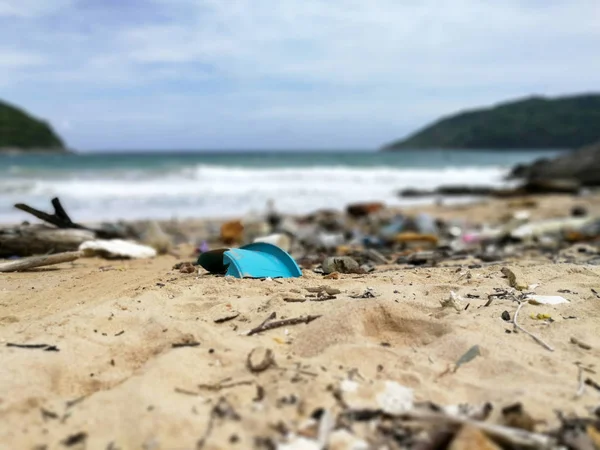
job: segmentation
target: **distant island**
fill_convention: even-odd
[[[65,152],[67,151],[61,138],[56,134],[48,123],[34,118],[24,111],[7,103],[0,101],[0,152]]]
[[[600,140],[600,94],[581,95],[555,98],[533,97],[505,103],[493,107],[462,112],[442,119],[406,138],[384,146],[382,150],[393,151],[409,149],[572,149]]]

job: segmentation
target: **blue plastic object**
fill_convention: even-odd
[[[269,243],[259,243],[250,244],[236,249],[231,249],[224,252],[223,257],[223,264],[227,266],[227,270],[226,275],[238,278],[290,278],[303,276],[301,270],[292,257],[286,252],[277,246]]]

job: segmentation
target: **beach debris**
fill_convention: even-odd
[[[357,299],[362,299],[375,298],[378,296],[375,291],[373,287],[367,287],[362,293],[358,294],[353,294],[349,295],[350,298]]]
[[[7,347],[19,348],[24,349],[39,349],[45,351],[49,351],[56,352],[60,351],[58,347],[54,345],[44,344],[25,344],[11,343],[7,343],[6,346]]]
[[[527,301],[531,304],[536,305],[556,305],[570,302],[562,296],[554,296],[534,295],[530,294],[525,297]]]
[[[307,298],[301,297],[284,297],[283,300],[284,302],[293,303],[301,303],[307,301]]]
[[[69,436],[61,441],[61,444],[66,447],[71,447],[85,442],[88,436],[87,433],[83,432],[79,432]]]
[[[176,264],[176,269],[178,269],[180,273],[189,274],[196,273],[198,269],[197,268],[193,263],[189,262],[182,262],[184,263]]]
[[[591,350],[592,348],[590,345],[585,343],[574,337],[571,337],[570,340],[571,343],[576,345],[585,350]]]
[[[324,276],[323,279],[329,279],[336,280],[340,278],[340,273],[338,272],[333,272],[329,274]]]
[[[389,263],[389,262],[385,256],[384,256],[378,251],[374,249],[367,249],[365,253],[365,256],[377,264],[381,264],[384,265]]]
[[[278,233],[272,234],[254,239],[254,243],[262,242],[263,243],[267,243],[278,246],[278,247],[287,252],[289,252],[291,248],[292,242],[290,236],[284,233]]]
[[[443,407],[444,412],[451,415],[455,415],[474,420],[486,420],[490,415],[493,410],[493,405],[487,401],[486,403],[473,405],[465,403],[460,404],[456,405],[451,405]]]
[[[503,422],[506,426],[531,432],[535,431],[536,422],[524,409],[523,405],[519,402],[505,407],[501,410]]]
[[[502,267],[501,272],[507,277],[510,286],[520,291],[527,290],[530,285],[523,280],[521,275],[513,269],[506,267]]]
[[[518,306],[516,311],[514,315],[512,323],[513,323],[514,329],[522,332],[528,335],[538,343],[548,350],[550,351],[554,351],[554,348],[547,344],[543,340],[532,333],[526,330],[521,326],[517,323],[518,315],[525,302],[518,301]]]
[[[292,257],[286,252],[274,244],[260,242],[251,244],[235,249],[219,249],[200,254],[197,263],[210,272],[216,274],[223,274],[237,278],[289,278],[302,276],[302,271]]]
[[[146,230],[142,234],[141,240],[143,244],[147,245],[155,249],[159,255],[163,255],[169,253],[173,247],[173,239],[166,233],[165,233],[157,221],[150,221],[147,226]]]
[[[11,262],[0,264],[0,272],[19,272],[28,270],[34,268],[75,261],[82,256],[82,252],[66,252],[51,255],[37,256],[19,259]]]
[[[463,425],[455,436],[447,450],[501,450],[501,448],[488,438],[481,430],[469,425]]]
[[[449,297],[445,299],[440,300],[440,305],[441,303],[442,308],[446,308],[450,307],[455,309],[456,311],[460,311],[464,308],[463,307],[459,302],[463,301],[462,297],[458,295],[453,291],[450,291]]]
[[[457,360],[454,366],[453,372],[455,372],[463,365],[475,359],[476,357],[481,355],[480,349],[479,345],[474,345]]]
[[[325,285],[320,285],[322,286],[314,287],[309,287],[305,289],[309,292],[320,295],[325,294],[332,296],[337,295],[341,293],[341,289],[333,288],[329,286]]]
[[[506,310],[502,312],[501,317],[504,321],[510,322],[511,320],[510,313]]]
[[[360,274],[364,273],[357,262],[353,258],[346,256],[341,256],[337,257],[329,257],[324,260],[322,264],[322,269],[325,274],[330,274],[335,272],[347,274]]]
[[[414,399],[414,394],[412,390],[394,381],[386,380],[377,380],[371,384],[365,383],[360,383],[354,380],[346,379],[341,382],[339,387],[344,404],[352,411],[380,411],[386,414],[395,415],[403,414],[408,411],[413,407]]]
[[[357,437],[355,435],[344,429],[339,429],[332,432],[329,438],[328,445],[327,449],[334,450],[369,450],[370,448],[369,444],[364,440]]]
[[[358,218],[365,217],[378,212],[384,209],[385,207],[384,203],[374,202],[370,202],[366,203],[357,203],[351,204],[347,206],[346,211],[348,215],[354,218]]]
[[[250,372],[257,373],[262,372],[269,368],[271,365],[275,364],[274,355],[272,350],[268,348],[262,347],[255,347],[247,356],[246,366]]]
[[[547,320],[552,321],[552,318],[550,314],[544,313],[538,313],[536,314],[531,314],[530,317],[535,320]]]
[[[152,258],[156,256],[157,252],[154,248],[144,245],[119,239],[114,239],[110,240],[96,240],[84,242],[79,246],[79,250],[82,251],[84,256],[99,256],[108,259],[122,259],[120,258],[141,259]]]
[[[220,230],[220,239],[224,244],[228,245],[232,245],[237,244],[242,242],[244,230],[244,226],[240,220],[234,220],[223,223]]]
[[[310,315],[274,321],[276,314],[272,313],[262,324],[248,332],[246,336],[249,336],[269,330],[290,325],[303,324],[301,323],[307,324],[321,317],[321,315]]]
[[[215,306],[210,309],[208,314],[211,319],[214,323],[223,323],[236,318],[240,315],[240,312],[232,307],[232,305],[228,303],[222,303]]]

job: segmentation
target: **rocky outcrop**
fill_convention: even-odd
[[[586,146],[578,150],[560,156],[554,159],[540,159],[529,165],[518,165],[512,170],[511,177],[525,180],[530,183],[542,184],[543,183],[550,183],[555,184],[559,182],[566,183],[575,183],[581,186],[590,187],[595,187],[600,186],[600,140],[594,144]]]

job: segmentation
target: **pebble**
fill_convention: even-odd
[[[247,366],[250,371],[254,373],[262,372],[269,368],[275,362],[272,350],[264,347],[256,347],[248,354],[247,361]]]
[[[354,273],[362,273],[359,264],[353,258],[346,256],[342,256],[340,257],[329,257],[324,260],[322,264],[322,269],[325,274],[331,274],[335,272],[343,273],[347,274]]]

